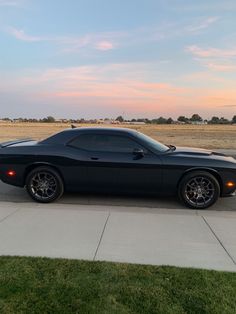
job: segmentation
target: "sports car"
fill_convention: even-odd
[[[36,141],[28,139],[11,141],[0,144],[0,179],[5,183],[20,187],[25,187],[32,199],[38,202],[47,203],[57,200],[63,195],[64,191],[83,191],[113,193],[131,193],[137,195],[144,194],[167,195],[177,195],[182,202],[190,208],[203,209],[213,205],[219,198],[234,195],[236,188],[236,159],[210,150],[165,145],[145,135],[134,130],[123,128],[116,128],[85,127],[79,128],[67,129],[41,141]]]

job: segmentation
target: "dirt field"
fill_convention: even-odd
[[[205,125],[201,126],[195,125],[124,125],[124,127],[132,128],[144,133],[164,143],[180,146],[188,146],[208,148],[236,149],[236,125]],[[1,142],[13,139],[29,137],[36,139],[42,139],[52,134],[67,128],[71,125],[52,123],[53,124],[39,123],[0,123],[0,140]],[[84,124],[77,126],[89,126]],[[117,127],[111,125],[109,127]]]

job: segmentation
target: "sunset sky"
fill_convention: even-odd
[[[116,118],[119,114],[129,118],[147,117],[152,118],[162,116],[175,118],[182,114],[189,116],[196,112],[208,119],[214,115],[232,118],[236,113],[236,1],[230,0],[75,0],[0,0],[0,117],[34,117],[38,118],[52,115],[58,118],[98,118],[105,117]]]

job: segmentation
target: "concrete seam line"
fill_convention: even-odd
[[[203,216],[201,216],[204,221],[209,228],[213,234],[214,236],[217,240],[226,253],[234,264],[235,265],[236,265],[236,261],[234,259],[230,254],[223,244],[222,242],[216,234],[213,229],[207,221],[205,217]]]
[[[109,211],[109,213],[106,220],[101,234],[98,245],[97,246],[93,259],[93,261],[96,259],[97,253],[101,243],[105,230],[109,219],[111,213]]]
[[[1,220],[0,219],[0,223],[4,222],[6,219],[12,216],[17,212],[21,210],[21,208],[18,208],[18,209],[8,215]]]

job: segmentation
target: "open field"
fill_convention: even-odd
[[[236,125],[119,125],[119,127],[128,127],[140,131],[164,143],[180,146],[192,146],[212,149],[216,148],[227,149],[236,149]],[[0,141],[5,141],[18,138],[27,137],[38,139],[42,139],[52,134],[60,131],[66,128],[70,127],[70,125],[59,123],[0,123]],[[116,125],[99,125],[101,126],[117,127]],[[84,124],[76,126],[91,126],[93,125]]]

